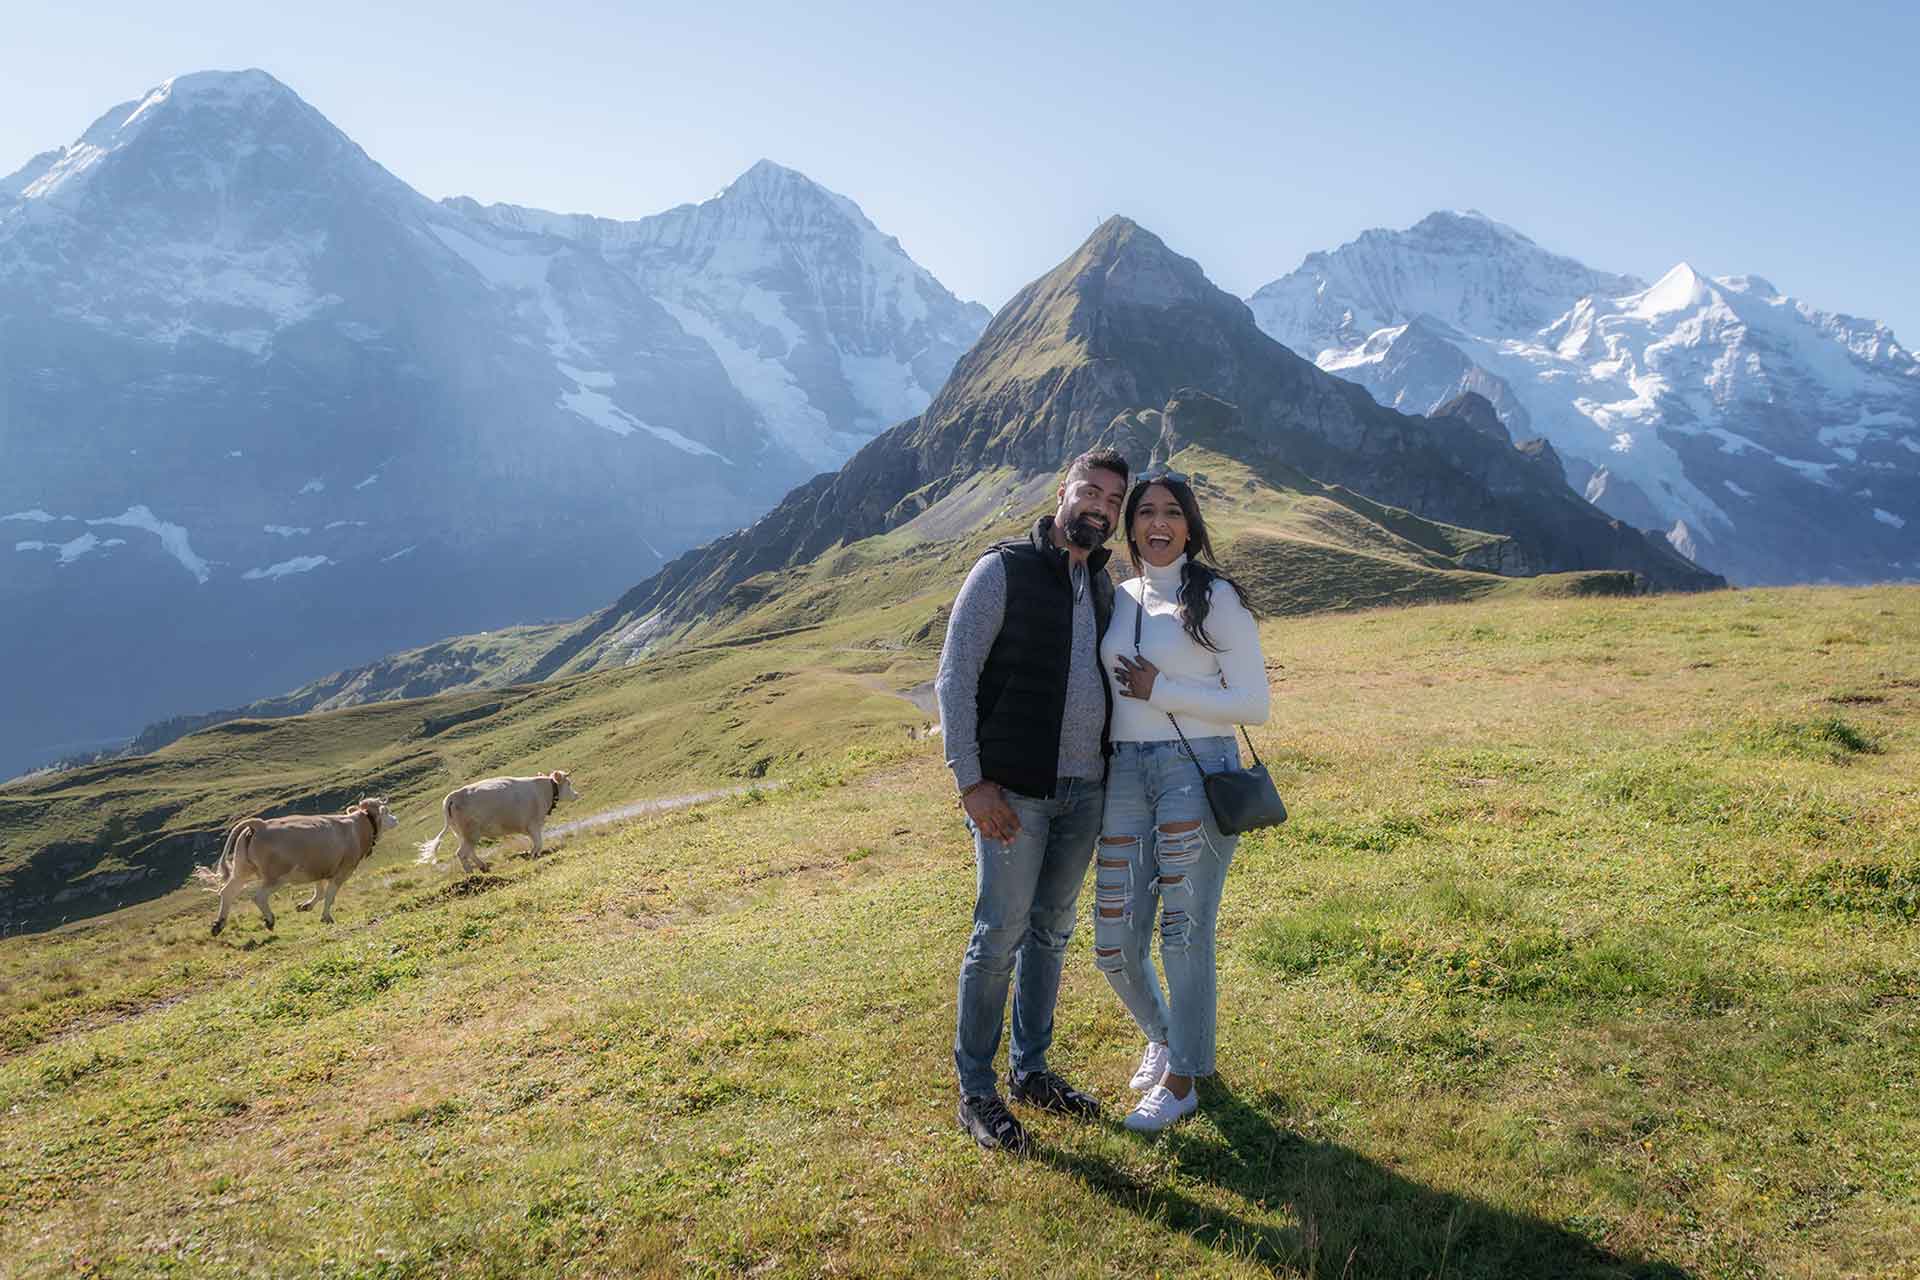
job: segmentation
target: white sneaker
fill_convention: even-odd
[[[1198,1104],[1197,1088],[1192,1089],[1184,1099],[1176,1097],[1165,1086],[1154,1086],[1141,1100],[1124,1121],[1125,1127],[1136,1132],[1159,1132],[1196,1111]]]
[[[1169,1064],[1170,1050],[1169,1045],[1148,1041],[1137,1069],[1129,1083],[1129,1087],[1136,1091],[1144,1091],[1159,1083]]]

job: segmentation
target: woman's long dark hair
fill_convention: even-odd
[[[1213,653],[1220,650],[1204,630],[1213,582],[1220,580],[1232,586],[1244,608],[1253,609],[1244,589],[1218,567],[1207,529],[1190,485],[1184,479],[1163,475],[1142,475],[1128,493],[1123,514],[1123,525],[1130,557],[1136,568],[1146,563],[1135,540],[1134,527],[1137,508],[1149,486],[1157,484],[1166,488],[1180,506],[1187,524],[1186,563],[1182,568],[1178,596],[1184,631],[1198,644]]]

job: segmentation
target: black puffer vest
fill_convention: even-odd
[[[986,554],[1000,556],[1006,578],[1006,605],[1002,624],[982,670],[978,687],[978,739],[982,776],[1024,796],[1052,797],[1056,789],[1059,746],[1071,658],[1075,602],[1067,554],[1052,544],[1053,517],[1040,518],[1026,539],[997,543]],[[1093,661],[1098,669],[1098,647],[1113,614],[1114,587],[1104,568],[1111,553],[1103,547],[1090,554],[1087,566],[1096,626]],[[1102,726],[1102,756],[1111,752],[1106,730],[1111,718],[1111,693],[1103,676],[1109,722]]]

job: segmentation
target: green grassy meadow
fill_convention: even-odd
[[[593,808],[758,775],[784,785],[580,835],[537,862],[510,857],[486,877],[421,866],[395,837],[339,896],[334,927],[284,909],[271,935],[248,905],[212,940],[212,897],[191,890],[0,944],[0,1266],[7,1275],[570,1276],[681,1275],[1920,1276],[1920,590],[1811,588],[1592,599],[1499,588],[1466,602],[1272,618],[1264,628],[1275,716],[1257,732],[1295,819],[1242,842],[1222,915],[1221,1067],[1197,1118],[1154,1142],[1119,1129],[1139,1039],[1090,960],[1086,896],[1061,999],[1053,1064],[1108,1102],[1105,1124],[1034,1118],[1038,1153],[1022,1161],[980,1153],[952,1122],[953,984],[971,913],[973,862],[934,739],[897,692],[929,676],[952,567],[929,566],[917,588],[874,559],[783,592],[789,631],[754,643],[748,631],[630,667],[537,687],[376,706],[184,739],[148,761],[230,753],[210,824],[284,775],[340,787],[392,752],[411,842],[431,833],[443,778],[518,767],[574,767]],[[526,700],[418,733],[504,697]]]
[[[243,815],[338,810],[367,794],[387,795],[411,819],[401,835],[416,840],[434,830],[439,797],[453,786],[488,774],[570,768],[598,802],[609,805],[807,767],[854,744],[890,743],[929,718],[893,695],[931,678],[944,634],[945,610],[982,546],[1030,526],[1032,484],[1010,472],[984,474],[927,519],[735,585],[711,611],[664,634],[635,640],[647,620],[622,619],[575,653],[557,678],[517,686],[550,645],[602,619],[453,639],[387,658],[360,674],[342,673],[144,754],[0,784],[0,935],[144,902],[184,884],[193,865],[213,860],[226,827]],[[1462,559],[1500,539],[1419,519],[1277,466],[1264,472],[1195,446],[1174,459],[1195,474],[1225,559],[1272,614],[1283,616],[1445,600],[1514,599],[1620,589],[1629,576],[1599,571],[1513,579],[1464,568]],[[437,696],[371,702],[298,717],[283,714],[330,690],[330,704],[366,691],[431,688],[443,677],[455,683]]]

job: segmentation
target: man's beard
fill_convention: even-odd
[[[1082,513],[1069,519],[1064,530],[1067,540],[1076,547],[1086,551],[1096,548],[1107,540],[1111,532],[1104,520]]]

